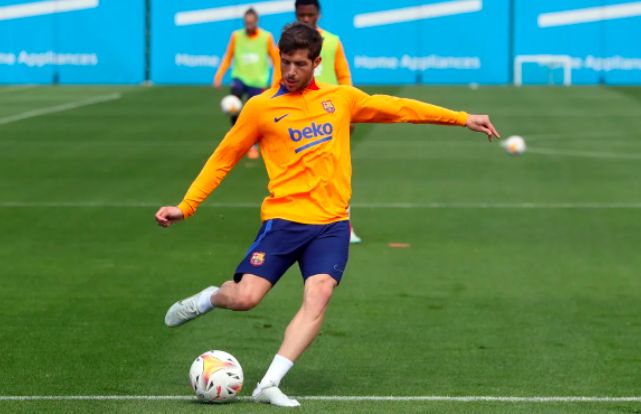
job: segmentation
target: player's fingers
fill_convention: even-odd
[[[493,133],[492,132],[489,128],[485,127],[482,127],[481,131],[487,136],[489,142],[492,142]]]
[[[166,209],[163,207],[159,209],[155,215],[155,218],[158,223],[158,224],[162,225],[168,223],[169,221],[166,216]]]
[[[489,125],[488,126],[492,132],[494,136],[498,139],[500,139],[500,135],[496,129],[491,122],[488,122]]]
[[[491,135],[498,138],[498,134],[495,129],[491,122],[489,120],[485,120],[485,122],[483,122],[483,132],[489,135]]]

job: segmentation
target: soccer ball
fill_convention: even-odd
[[[242,369],[238,361],[230,354],[226,352],[218,350],[212,350],[204,353],[198,357],[196,359],[191,366],[189,374],[191,386],[197,397],[202,401],[209,403],[219,403],[228,402],[234,399],[241,390],[244,378]]]
[[[237,97],[233,95],[226,95],[221,101],[221,107],[222,111],[228,115],[237,115],[240,111],[243,105],[241,100]]]
[[[521,155],[526,151],[527,147],[524,139],[520,136],[511,136],[501,143],[503,147],[510,155]]]

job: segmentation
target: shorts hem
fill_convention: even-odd
[[[239,284],[245,274],[248,274],[259,277],[266,280],[273,286],[275,285],[275,282],[268,277],[269,276],[262,275],[256,272],[235,272],[233,278],[234,282]]]

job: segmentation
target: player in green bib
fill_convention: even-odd
[[[306,23],[317,29],[323,38],[323,43],[321,53],[321,63],[316,69],[314,75],[317,81],[333,84],[348,85],[352,85],[351,75],[348,62],[346,58],[342,44],[338,36],[318,27],[317,23],[320,17],[320,5],[318,0],[296,0],[295,5],[296,18],[300,22]],[[351,244],[361,243],[362,239],[356,234],[350,223],[351,234],[350,239]]]
[[[315,80],[332,84],[348,85],[352,85],[351,75],[348,62],[346,58],[342,44],[338,36],[318,27],[317,23],[320,17],[320,5],[318,0],[296,0],[295,5],[296,17],[298,21],[308,24],[317,29],[323,38],[323,44],[321,52],[321,56],[322,60],[315,72]]]
[[[271,33],[258,27],[258,16],[254,8],[249,8],[244,15],[244,28],[232,32],[227,50],[217,71],[214,80],[215,87],[220,87],[224,76],[230,65],[232,65],[231,82],[231,94],[236,96],[240,99],[248,99],[258,94],[271,85],[269,81],[270,61],[275,68],[279,63],[278,50],[275,45],[273,37]],[[252,147],[248,153],[248,157],[252,159],[258,158],[259,152],[257,147]],[[236,123],[238,116],[233,114],[230,118],[232,126]]]

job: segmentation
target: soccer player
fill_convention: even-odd
[[[323,38],[323,44],[321,52],[321,63],[315,71],[315,80],[332,84],[348,85],[352,85],[351,75],[348,62],[341,42],[338,36],[318,27],[318,22],[320,15],[321,6],[318,0],[296,0],[295,5],[295,12],[297,21],[308,24],[317,29]],[[355,244],[361,243],[362,239],[356,234],[350,221],[350,243]],[[350,133],[354,130],[350,128]]]
[[[233,60],[231,94],[242,100],[245,95],[248,99],[261,93],[269,86],[269,66],[268,59],[272,60],[272,64],[275,68],[278,63],[278,52],[271,33],[258,27],[258,14],[252,7],[244,12],[244,28],[234,31],[231,36],[226,52],[214,78],[214,87],[219,88],[225,74]],[[255,159],[259,157],[259,152],[257,146],[252,146],[248,152],[248,158]],[[233,114],[230,118],[232,126],[236,123],[238,116]]]
[[[298,406],[299,402],[286,396],[279,388],[279,384],[298,358],[315,339],[320,329],[332,294],[340,282],[347,263],[349,246],[348,208],[351,192],[350,123],[425,123],[462,126],[486,134],[490,141],[499,135],[486,115],[469,115],[413,100],[382,95],[369,95],[351,86],[339,86],[315,82],[313,72],[321,62],[320,54],[322,42],[320,34],[308,25],[299,22],[286,26],[279,41],[282,83],[249,100],[234,127],[226,134],[178,205],[161,207],[154,216],[160,226],[167,227],[194,214],[197,208],[217,187],[251,145],[260,144],[269,179],[269,195],[264,199],[261,210],[262,224],[255,240],[236,269],[233,279],[224,283],[219,287],[211,286],[172,305],[165,316],[167,326],[177,326],[217,308],[246,311],[255,307],[272,288],[289,267],[298,262],[304,282],[302,305],[285,330],[283,341],[270,366],[252,394],[253,400],[281,406]]]

